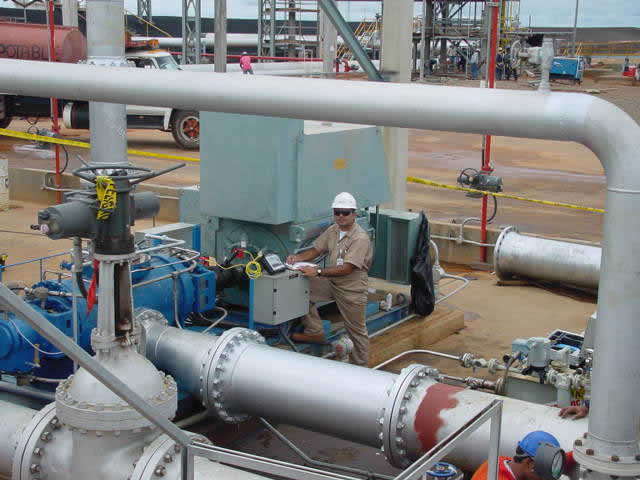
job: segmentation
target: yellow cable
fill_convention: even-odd
[[[0,135],[10,137],[55,144],[87,149],[91,147],[91,143],[70,140],[39,135],[4,129],[0,129]],[[199,158],[175,155],[162,154],[129,149],[126,152],[131,155],[150,157],[176,160],[192,162],[200,162]]]
[[[533,199],[519,196],[501,193],[497,193],[445,184],[432,181],[416,177],[407,176],[406,181],[412,183],[422,184],[424,185],[453,190],[480,194],[502,198],[506,198],[533,203],[545,205],[581,210],[596,213],[605,213],[604,209],[596,208],[564,203]]]
[[[249,255],[251,259],[248,263],[241,263],[235,264],[225,267],[219,264],[215,258],[210,257],[208,261],[209,266],[217,267],[223,270],[229,270],[235,268],[244,267],[245,272],[250,279],[256,279],[262,276],[262,267],[258,261],[263,255],[261,251],[256,257],[250,251],[243,249],[239,250]]]

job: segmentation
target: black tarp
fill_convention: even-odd
[[[415,253],[410,262],[411,268],[411,294],[410,311],[419,315],[424,316],[431,314],[435,306],[435,295],[433,277],[433,266],[430,254],[430,230],[428,221],[426,215],[422,211],[419,233],[417,240]]]

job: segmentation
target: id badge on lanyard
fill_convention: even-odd
[[[343,266],[344,264],[344,258],[343,260],[344,250],[342,249],[340,249],[338,254],[338,258],[336,260],[336,265],[339,266]]]

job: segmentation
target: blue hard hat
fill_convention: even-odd
[[[559,441],[552,434],[542,431],[534,431],[529,433],[518,443],[518,447],[524,451],[527,456],[535,457],[539,446],[542,443],[547,443],[556,447],[560,447]]]

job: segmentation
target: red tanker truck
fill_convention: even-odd
[[[171,132],[176,142],[182,149],[199,149],[199,112],[167,108],[132,105],[127,105],[127,121],[129,129],[154,129]],[[0,58],[43,61],[49,61],[49,31],[45,25],[0,22]],[[6,128],[14,118],[34,118],[50,116],[50,100],[46,98],[4,94],[0,94],[0,128]],[[179,66],[169,52],[157,49],[156,41],[132,42],[128,34],[125,40],[127,61],[129,66],[139,68],[180,70]],[[56,61],[66,63],[76,63],[87,59],[86,37],[76,28],[56,26],[54,40],[56,51]],[[89,129],[89,106],[87,102],[59,100],[64,125],[69,128]]]

